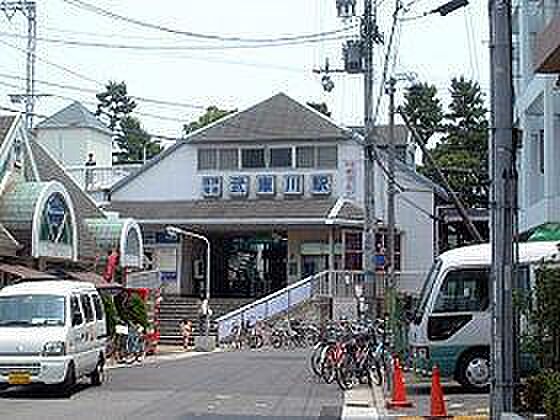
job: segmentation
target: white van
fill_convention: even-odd
[[[433,365],[437,365],[443,375],[453,378],[466,387],[481,389],[488,386],[490,378],[490,350],[491,328],[490,281],[491,247],[488,243],[459,248],[441,254],[434,263],[424,284],[420,300],[410,327],[409,338],[414,364],[421,369],[429,371]],[[534,270],[542,260],[555,258],[559,251],[557,242],[533,242],[519,244],[519,254],[518,287],[529,290],[534,281]],[[530,364],[530,358],[521,355],[521,367],[526,369]]]
[[[58,384],[63,392],[69,393],[78,378],[88,376],[93,385],[100,385],[104,378],[104,368],[107,333],[105,316],[102,301],[94,285],[89,283],[62,280],[26,282],[3,288],[0,292],[0,388],[6,388],[13,385],[44,384]]]

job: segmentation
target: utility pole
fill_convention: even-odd
[[[35,100],[35,62],[36,38],[36,5],[35,1],[21,0],[16,1],[0,1],[0,11],[4,12],[5,16],[9,21],[18,12],[23,14],[27,19],[27,48],[26,71],[26,83],[25,104],[25,120],[27,129],[31,130],[33,126],[33,120]]]
[[[513,142],[513,124],[511,50],[512,46],[511,31],[511,7],[510,0],[489,0],[491,85],[491,132],[489,156],[490,172],[492,176],[491,201],[492,285],[492,337],[491,356],[492,376],[490,398],[490,413],[492,419],[499,419],[503,413],[513,412],[513,333],[513,308],[512,301],[513,275],[515,266],[514,253],[514,226],[515,196],[514,198],[515,172],[513,166],[515,149]]]
[[[373,50],[374,38],[377,37],[377,30],[373,11],[372,0],[364,0],[364,13],[362,21],[361,35],[363,46],[364,70],[364,124],[365,134],[364,157],[364,194],[365,222],[363,231],[364,233],[365,280],[366,284],[375,285],[374,290],[379,289],[375,284],[376,255],[375,244],[375,187],[374,162],[376,150],[375,140],[373,134]],[[372,302],[376,302],[376,296],[374,291]]]

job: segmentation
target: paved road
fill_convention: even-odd
[[[187,359],[163,362],[139,367],[112,370],[107,383],[99,389],[83,384],[70,399],[58,398],[44,389],[30,390],[12,390],[0,395],[0,419],[143,419],[224,419],[338,419],[342,408],[342,395],[334,384],[328,385],[316,381],[307,370],[305,352],[227,352],[199,356]]]

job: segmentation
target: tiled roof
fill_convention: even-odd
[[[338,213],[337,217],[338,219],[353,220],[363,220],[364,216],[364,210],[351,202],[345,202]]]
[[[325,116],[310,108],[292,99],[283,93],[279,93],[268,99],[255,105],[248,109],[223,118],[214,124],[204,128],[188,136],[186,140],[192,143],[264,141],[277,140],[308,140],[337,139],[348,136],[348,133]]]
[[[228,221],[232,223],[241,223],[258,220],[269,223],[274,222],[281,224],[287,220],[294,224],[299,220],[303,221],[313,219],[319,222],[327,218],[329,212],[336,202],[334,199],[297,199],[289,200],[205,200],[183,201],[116,201],[109,204],[108,210],[119,212],[121,217],[133,217],[142,222],[153,220],[168,220],[177,219],[188,221],[199,222],[205,220],[211,223],[213,220]]]
[[[0,116],[0,145],[2,144],[16,117],[14,116]]]
[[[80,103],[78,102],[73,102],[72,104],[63,109],[36,125],[36,129],[63,128],[90,128],[102,131],[110,135],[113,133],[91,112]]]
[[[105,217],[102,211],[100,211],[91,199],[74,181],[52,157],[47,153],[43,147],[33,140],[28,140],[38,172],[41,181],[58,181],[63,184],[69,194],[74,205],[78,227],[78,253],[80,259],[90,259],[96,256],[96,249],[95,242],[85,223],[85,219],[92,218],[101,218]]]

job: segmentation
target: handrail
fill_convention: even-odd
[[[271,294],[259,299],[233,311],[218,318],[214,321],[219,322],[228,319],[244,312],[269,300],[271,300],[286,293],[293,289],[297,288],[307,283],[310,283],[313,279],[329,273],[329,270],[326,270],[307,277],[301,280]]]

